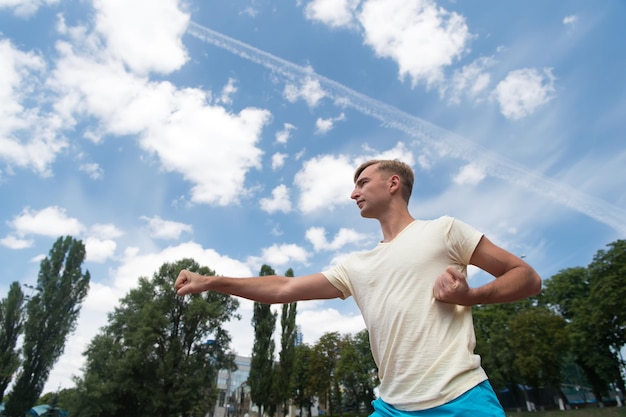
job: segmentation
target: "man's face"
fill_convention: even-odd
[[[362,217],[371,218],[376,218],[387,206],[390,196],[387,178],[383,178],[380,171],[377,168],[377,164],[369,166],[362,171],[355,183],[355,187],[350,197],[355,200],[361,212]]]

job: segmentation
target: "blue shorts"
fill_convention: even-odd
[[[488,380],[486,380],[476,386],[455,399],[443,405],[428,409],[416,411],[405,411],[399,410],[388,404],[379,398],[372,402],[375,411],[369,417],[441,417],[445,416],[464,417],[505,417],[505,413],[499,401]]]

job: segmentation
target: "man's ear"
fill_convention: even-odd
[[[401,183],[399,175],[391,175],[388,180],[389,188],[390,193],[393,194],[399,190],[401,186]]]

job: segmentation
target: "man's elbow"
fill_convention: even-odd
[[[529,296],[533,296],[537,295],[541,292],[542,286],[542,279],[532,267],[528,267],[529,269],[529,276],[527,288],[528,288]]]

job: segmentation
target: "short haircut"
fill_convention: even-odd
[[[414,173],[411,167],[407,164],[397,159],[391,160],[380,160],[372,159],[374,160],[369,160],[361,164],[356,170],[354,176],[354,182],[356,182],[363,171],[368,167],[372,165],[377,165],[376,170],[391,175],[398,175],[400,178],[402,187],[401,190],[401,194],[404,200],[408,203],[411,195],[414,182]]]

